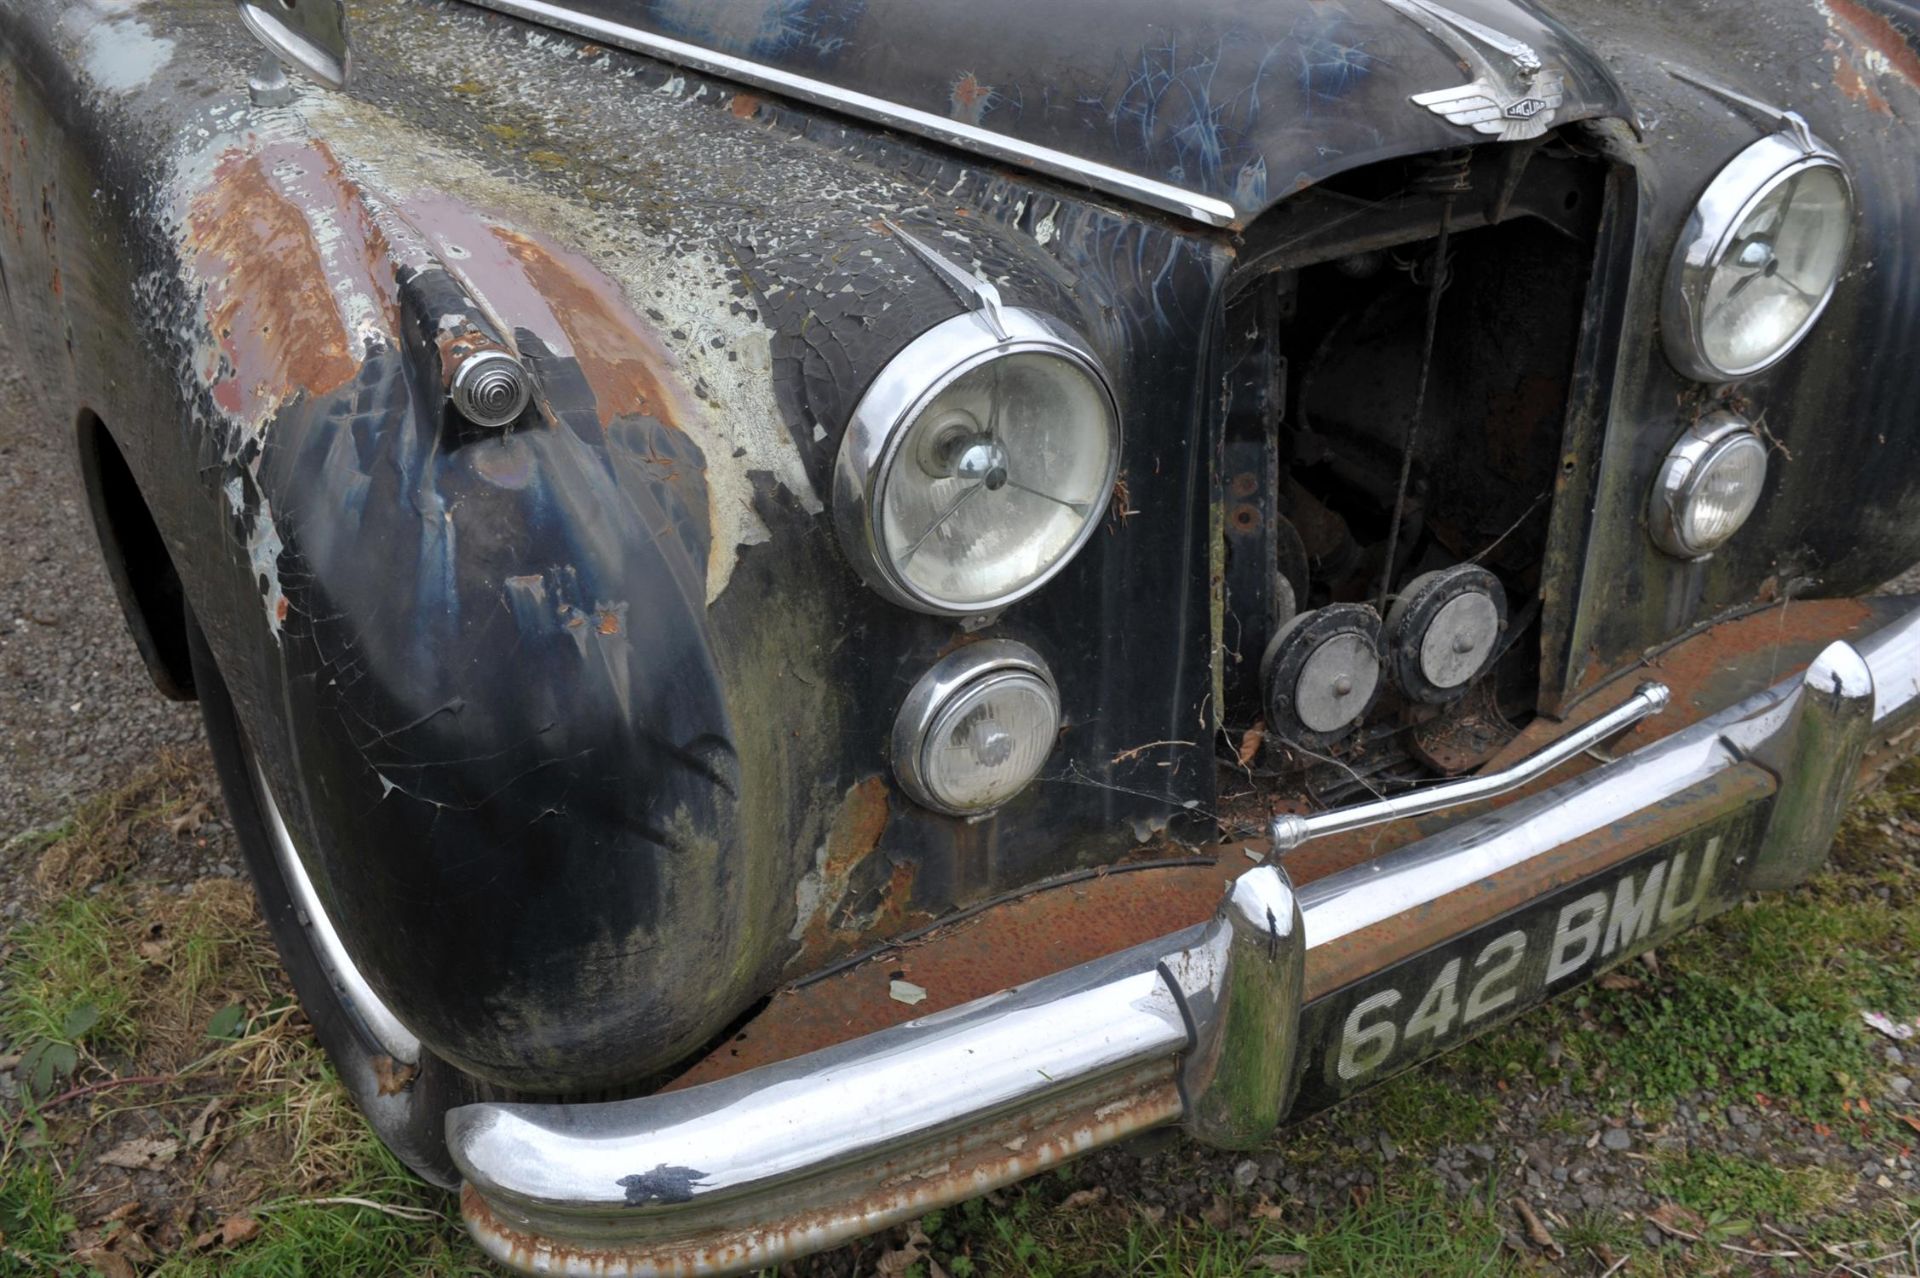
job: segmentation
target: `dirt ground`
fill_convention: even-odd
[[[1667,951],[1337,1112],[1294,1127],[1253,1155],[1219,1155],[1170,1136],[1132,1142],[1027,1185],[789,1269],[811,1274],[1136,1273],[1824,1273],[1920,1275],[1914,1145],[1920,1142],[1920,1050],[1866,1027],[1861,1012],[1920,1013],[1914,938],[1920,938],[1920,774],[1857,811],[1831,872],[1806,893],[1740,910]],[[0,1273],[464,1273],[481,1268],[447,1197],[413,1183],[368,1143],[297,1015],[252,912],[193,707],[162,702],[146,679],[102,569],[64,441],[45,433],[14,369],[0,359],[0,1176]],[[32,1085],[53,1041],[73,1041],[74,1057]]]

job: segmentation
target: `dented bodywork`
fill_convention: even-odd
[[[375,0],[353,6],[356,80],[345,94],[301,86],[284,107],[249,102],[254,45],[228,9],[180,0],[0,1],[0,290],[51,421],[99,421],[123,457],[340,933],[376,991],[446,1061],[500,1087],[566,1094],[649,1085],[679,1072],[781,985],[1006,892],[1125,861],[1213,856],[1235,826],[1217,767],[1221,328],[1243,260],[1369,212],[1340,179],[1363,166],[1479,140],[1407,100],[1462,78],[1447,50],[1389,3],[1134,5],[1107,47],[1058,35],[1037,6],[594,1],[576,9],[1226,203],[1223,226],[1167,214],[1102,187],[973,157],[937,129],[906,137],[863,115],[458,3]],[[1920,459],[1910,434],[1920,368],[1867,356],[1914,346],[1920,86],[1912,13],[1881,0],[1795,0],[1705,14],[1649,4],[1487,4],[1470,7],[1566,63],[1558,145],[1595,172],[1605,208],[1556,215],[1597,246],[1580,311],[1543,566],[1539,710],[1558,716],[1672,639],[1777,599],[1857,594],[1920,556]],[[833,541],[826,505],[840,432],[879,367],[962,303],[887,228],[891,220],[993,281],[1004,299],[1069,321],[1113,372],[1126,432],[1117,495],[1087,549],[1042,593],[990,619],[988,631],[1046,653],[1066,720],[1043,780],[986,821],[953,821],[904,799],[885,756],[894,711],[920,671],[974,633],[891,606],[863,587]],[[1711,389],[1683,381],[1650,340],[1665,260],[1706,178],[1765,127],[1666,68],[1672,62],[1793,107],[1850,160],[1861,206],[1857,259],[1804,351],[1753,382]],[[1680,564],[1647,545],[1643,508],[1652,472],[1686,422],[1726,404],[1760,417],[1781,457],[1752,527],[1712,560]],[[493,347],[515,353],[534,384],[532,416],[511,432],[480,431],[449,410],[449,378],[461,357]],[[989,1179],[1039,1164],[1000,1157]],[[931,20],[952,40],[902,31]]]

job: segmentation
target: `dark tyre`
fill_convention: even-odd
[[[199,626],[188,608],[186,622],[192,670],[215,765],[229,814],[274,942],[317,1037],[377,1135],[406,1164],[428,1181],[453,1189],[461,1180],[447,1153],[443,1118],[448,1109],[484,1097],[485,1086],[427,1052],[391,1015],[352,966],[313,894],[292,838],[273,799]]]

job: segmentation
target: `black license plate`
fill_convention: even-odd
[[[1679,837],[1312,1002],[1302,1011],[1303,1073],[1297,1108],[1320,1108],[1465,1040],[1730,906],[1744,894],[1759,813],[1751,809]]]

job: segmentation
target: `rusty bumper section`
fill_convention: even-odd
[[[773,1264],[1003,1184],[1145,1127],[1177,1121],[1206,1142],[1241,1148],[1264,1140],[1292,1105],[1322,1104],[1500,1019],[1756,889],[1797,883],[1823,859],[1869,743],[1907,730],[1920,715],[1920,612],[1911,613],[1858,644],[1834,642],[1800,675],[1574,779],[1294,890],[1278,857],[1234,879],[1214,920],[986,998],[726,1079],[630,1101],[588,1105],[472,1104],[448,1115],[449,1147],[467,1179],[462,1205],[472,1233],[495,1258],[528,1272],[609,1275],[718,1274]],[[1480,896],[1454,940],[1409,956],[1371,943],[1466,894]],[[1606,870],[1559,878],[1540,872],[1573,845],[1628,837]],[[1465,1006],[1436,1025],[1429,1007]],[[1515,877],[1541,886],[1514,900]]]

